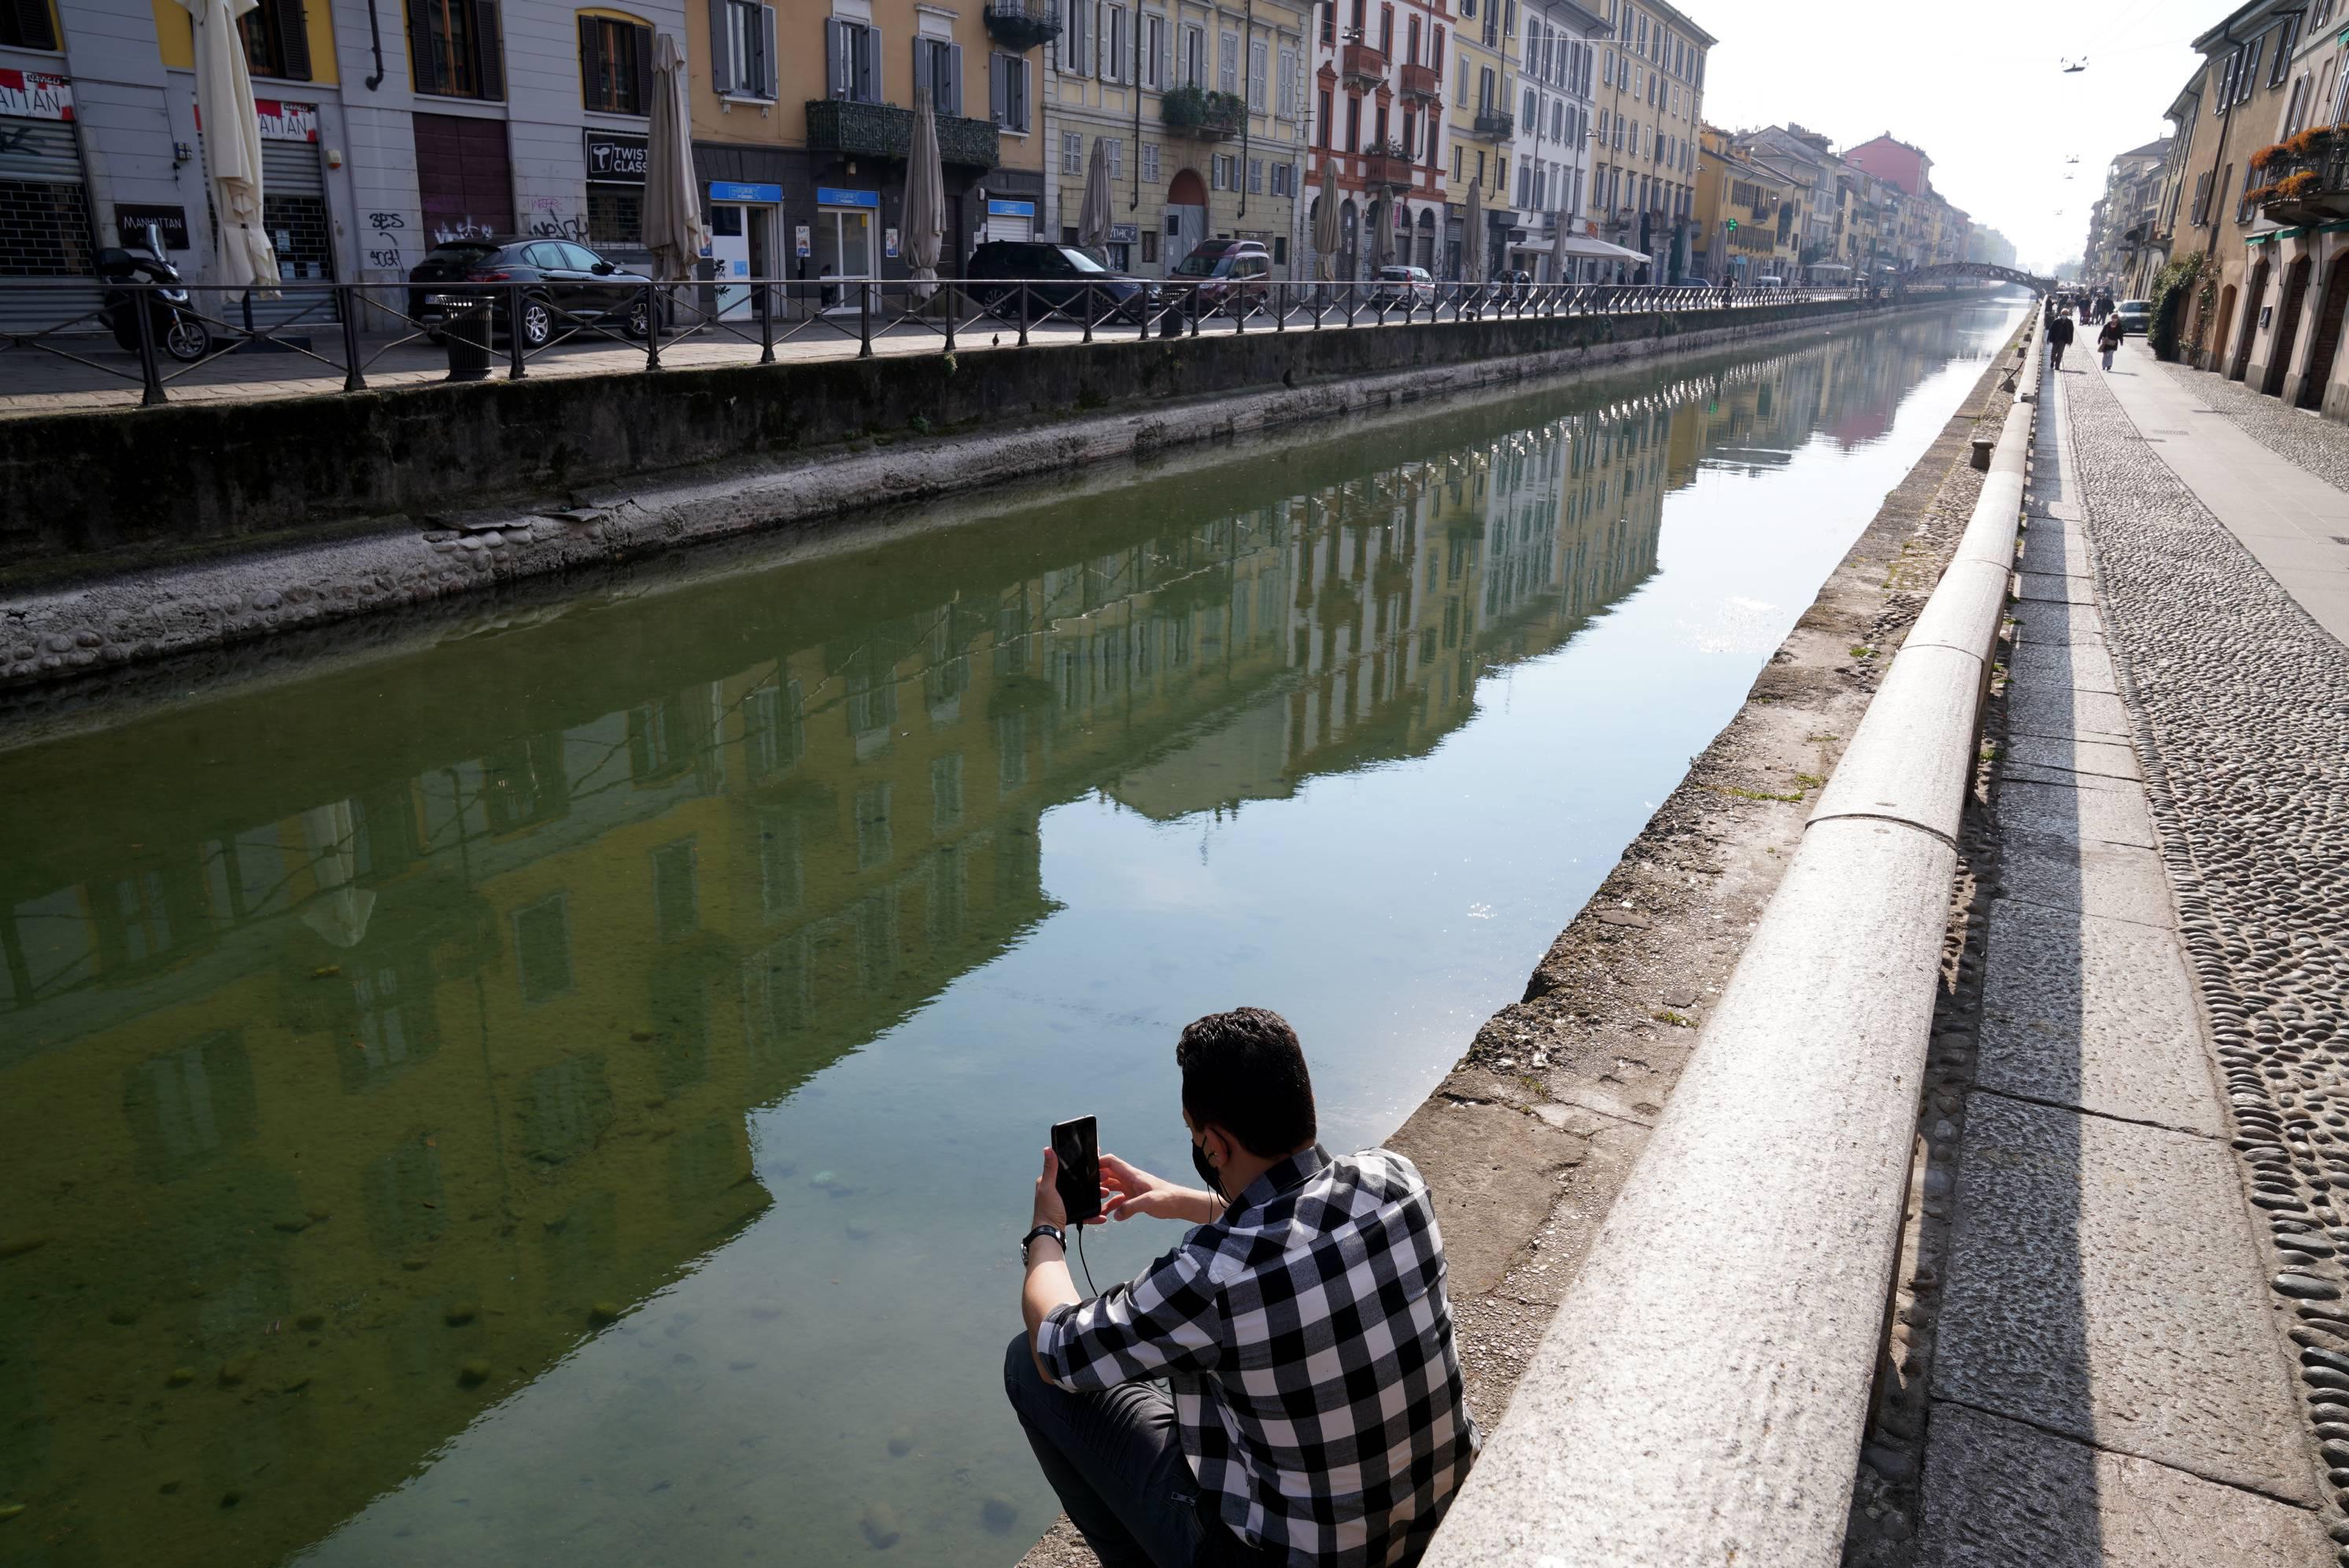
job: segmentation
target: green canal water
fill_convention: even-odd
[[[0,1562],[11,1565],[1012,1563],[1054,1512],[999,1390],[1030,1181],[1051,1120],[1097,1114],[1106,1145],[1151,1168],[1185,1168],[1170,1047],[1186,1019],[1246,1001],[1280,1008],[1307,1042],[1333,1146],[1379,1140],[1426,1094],[1713,735],[1836,561],[1958,404],[2022,306],[1957,307],[1631,376],[1061,481],[1008,498],[995,516],[823,559],[601,581],[480,634],[444,637],[149,707],[109,727],[0,751]],[[1093,1275],[1124,1275],[1174,1237],[1143,1222],[1093,1236]]]

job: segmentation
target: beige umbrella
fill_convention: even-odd
[[[905,180],[905,221],[909,267],[916,299],[926,301],[934,294],[944,235],[946,200],[934,103],[927,86],[916,88],[913,133]]]
[[[1463,273],[1464,281],[1481,284],[1486,278],[1485,224],[1482,201],[1482,181],[1480,178],[1470,184],[1464,218]]]
[[[1371,243],[1370,249],[1370,264],[1374,271],[1387,263],[1390,257],[1396,197],[1392,187],[1383,188],[1372,206]]]
[[[688,278],[711,235],[700,214],[692,162],[685,68],[678,43],[665,33],[657,39],[643,211],[646,241],[654,256],[654,277],[664,282]]]
[[[278,264],[263,217],[262,149],[244,46],[236,20],[257,5],[260,0],[179,0],[192,18],[198,108],[219,231],[217,237],[222,283],[243,288],[278,279]]]
[[[1112,218],[1112,199],[1104,140],[1096,136],[1092,148],[1078,226],[1078,241],[1081,246],[1098,250],[1105,247],[1109,242]]]
[[[1334,277],[1335,259],[1342,241],[1340,214],[1340,193],[1333,160],[1325,155],[1322,168],[1319,200],[1313,222],[1312,242],[1316,253],[1318,276],[1324,282]]]

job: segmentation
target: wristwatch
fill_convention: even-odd
[[[1066,1250],[1066,1241],[1064,1233],[1061,1228],[1047,1223],[1040,1223],[1022,1238],[1020,1243],[1020,1253],[1023,1267],[1028,1264],[1030,1243],[1039,1237],[1049,1237]]]

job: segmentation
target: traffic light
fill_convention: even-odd
[[[1727,232],[1735,232],[1739,225],[1737,220],[1733,217],[1727,220]]]

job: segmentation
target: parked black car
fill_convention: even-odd
[[[526,349],[541,348],[559,333],[589,323],[612,323],[630,338],[642,338],[647,331],[647,298],[642,289],[653,280],[608,262],[585,246],[568,241],[521,237],[452,240],[438,244],[409,273],[409,315],[426,325],[437,342],[449,310],[442,297],[467,294],[466,284],[489,284],[493,334],[507,332],[508,284],[523,284],[520,339]]]
[[[1028,292],[1029,310],[1035,315],[1049,310],[1074,309],[1104,312],[1113,307],[1124,318],[1139,322],[1160,292],[1155,284],[1113,271],[1081,247],[1053,242],[990,241],[977,246],[964,269],[972,298],[999,314],[1018,314],[1019,290],[984,286],[989,279],[1035,284]]]

